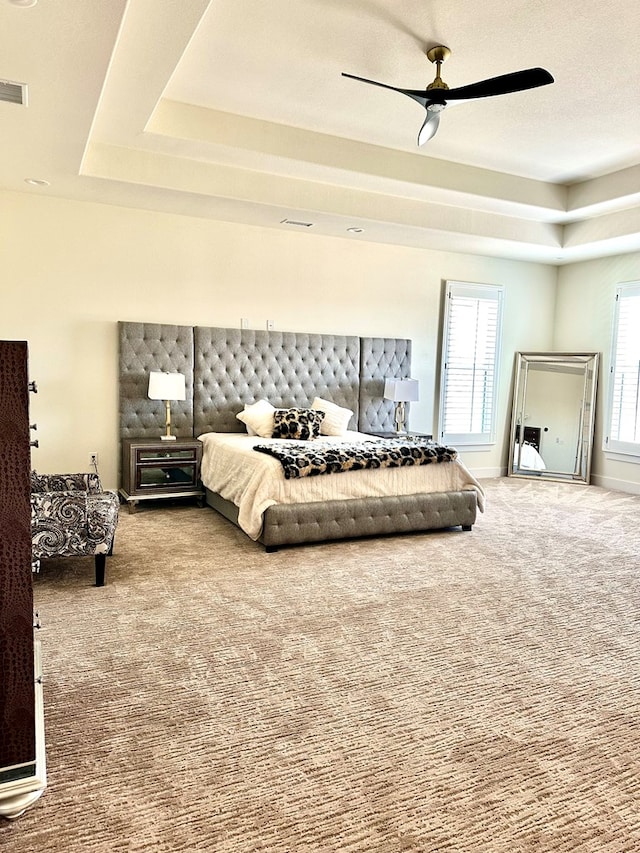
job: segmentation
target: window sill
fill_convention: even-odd
[[[640,464],[640,454],[630,454],[604,450],[605,457],[610,460],[615,461],[633,464]]]

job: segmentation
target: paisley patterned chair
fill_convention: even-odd
[[[96,586],[103,586],[105,581],[106,556],[112,553],[115,532],[118,521],[119,500],[116,491],[103,490],[98,475],[93,473],[61,474],[41,475],[31,472],[31,507],[32,551],[34,559],[57,557],[90,555],[95,557],[95,572]]]

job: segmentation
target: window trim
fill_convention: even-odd
[[[605,426],[602,444],[602,448],[607,454],[608,458],[631,462],[640,461],[640,440],[636,442],[621,441],[611,438],[614,398],[616,385],[615,378],[619,328],[619,323],[621,300],[626,296],[640,296],[640,281],[629,281],[620,284],[616,287],[611,339],[605,419]],[[637,376],[640,380],[640,368]]]
[[[450,280],[445,283],[445,299],[443,315],[438,420],[438,440],[443,443],[463,446],[475,450],[485,450],[496,443],[497,425],[497,409],[499,398],[499,386],[502,340],[502,330],[504,295],[504,286]],[[456,297],[467,299],[485,300],[497,304],[496,324],[496,339],[493,357],[493,377],[490,422],[490,429],[484,432],[445,433],[444,428],[446,409],[445,405],[448,377],[447,369],[449,356],[451,319]]]

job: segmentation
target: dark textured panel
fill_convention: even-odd
[[[360,416],[359,427],[361,431],[393,431],[395,427],[394,420],[395,403],[383,398],[384,384],[385,378],[402,378],[409,377],[411,373],[411,340],[394,338],[361,338],[360,386]],[[406,405],[406,410],[408,415],[410,406]]]
[[[33,640],[33,605],[31,569],[30,490],[30,450],[29,443],[27,342],[0,341],[0,768],[35,761],[35,706]]]

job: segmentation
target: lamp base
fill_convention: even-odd
[[[405,419],[406,415],[405,408],[405,403],[399,400],[396,404],[394,417],[395,423],[395,429],[396,433],[401,434],[405,432]]]
[[[166,441],[172,441],[176,440],[176,436],[174,435],[169,434],[169,435],[164,434],[160,436],[161,440]]]

